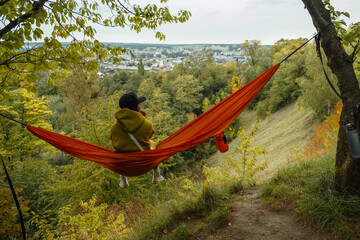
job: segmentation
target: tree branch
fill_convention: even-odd
[[[0,63],[0,66],[5,65],[9,67],[9,65],[13,60],[18,58],[22,55],[28,54],[31,55],[36,56],[33,54],[31,54],[31,51],[34,49],[30,49],[24,52],[21,52],[17,54],[14,55],[8,59]]]
[[[357,42],[355,46],[353,46],[354,49],[350,56],[353,61],[355,60],[355,57],[358,53],[360,49],[360,37],[359,37]]]
[[[129,9],[118,0],[117,1],[121,7],[127,11],[129,11],[127,12],[133,15],[136,15],[134,12]]]
[[[10,32],[10,31],[21,23],[30,18],[40,10],[48,0],[41,0],[33,2],[33,6],[31,10],[28,12],[18,17],[17,19],[10,21],[10,23],[0,30],[0,38],[2,38],[6,33]],[[8,0],[4,0],[2,1],[6,1]]]
[[[2,6],[6,4],[6,3],[10,1],[11,0],[1,0],[0,2],[0,6]]]
[[[3,80],[0,85],[3,86],[6,80],[7,80],[8,74],[6,74]]]

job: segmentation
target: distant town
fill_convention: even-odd
[[[113,42],[109,43],[102,43],[111,46],[119,46],[133,51],[133,55],[122,55],[123,61],[119,64],[114,64],[109,61],[100,62],[100,70],[97,74],[101,76],[113,72],[117,69],[130,70],[138,70],[138,65],[141,60],[146,71],[171,71],[175,65],[184,62],[188,56],[194,53],[204,51],[202,50],[207,49],[215,54],[213,55],[215,63],[219,64],[223,63],[224,64],[235,60],[239,65],[246,60],[246,58],[240,44],[159,44],[137,43],[118,43]],[[29,42],[26,46],[31,47],[37,46],[43,44],[40,42]],[[62,42],[65,46],[69,44],[68,42]],[[262,45],[265,47],[271,47],[268,45]]]
[[[125,48],[133,50],[133,56],[129,55],[124,55],[121,64],[114,64],[106,61],[100,64],[100,70],[99,75],[114,71],[116,69],[133,70],[137,70],[139,62],[142,61],[145,70],[150,71],[171,71],[175,65],[180,63],[185,62],[186,57],[195,52],[200,52],[207,48],[214,53],[214,59],[216,63],[226,63],[232,61],[236,61],[240,63],[246,60],[246,59],[241,48],[241,44],[189,44],[183,45],[161,44],[148,44],[126,43],[107,43],[110,45],[119,45]]]

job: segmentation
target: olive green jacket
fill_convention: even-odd
[[[135,152],[140,150],[130,137],[129,138],[128,132],[133,134],[136,139],[145,150],[150,150],[152,146],[154,149],[154,142],[150,140],[154,133],[153,124],[148,120],[139,112],[131,110],[127,108],[124,108],[119,110],[115,113],[116,123],[112,126],[110,135],[111,143],[115,150],[115,152]]]

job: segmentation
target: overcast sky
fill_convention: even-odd
[[[98,29],[97,38],[103,42],[126,42],[149,43],[187,44],[194,43],[241,43],[247,40],[258,39],[264,44],[272,44],[282,38],[288,39],[301,38],[309,38],[315,33],[315,29],[313,25],[309,14],[301,0],[169,0],[166,4],[173,13],[183,9],[191,11],[192,16],[187,23],[169,24],[159,28],[166,36],[166,41],[160,41],[154,37],[155,31],[145,30],[138,34],[121,28],[115,29]],[[356,22],[360,21],[360,0],[331,0],[332,5],[339,11],[344,11],[350,13],[351,18],[347,22]],[[148,3],[154,3],[159,5],[160,0],[156,1],[133,0],[129,2]]]

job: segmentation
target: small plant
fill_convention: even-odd
[[[264,170],[267,165],[267,162],[261,163],[258,162],[258,156],[266,154],[266,150],[258,146],[253,146],[252,144],[255,134],[259,129],[261,125],[261,122],[259,122],[253,126],[251,130],[247,135],[245,129],[240,129],[237,133],[239,140],[239,144],[234,150],[234,152],[239,153],[238,158],[227,156],[224,162],[224,165],[228,170],[229,175],[233,182],[234,181],[241,179],[247,180],[249,183],[254,182],[254,177],[257,172]]]

